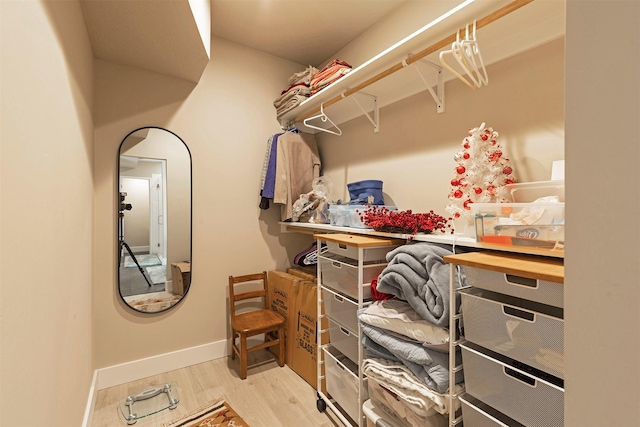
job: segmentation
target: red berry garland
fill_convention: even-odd
[[[429,234],[439,230],[442,234],[451,226],[448,219],[436,214],[432,210],[427,213],[413,213],[412,210],[400,211],[393,211],[383,206],[371,206],[359,214],[361,221],[366,225],[372,227],[375,231],[405,234],[412,234],[422,233]]]

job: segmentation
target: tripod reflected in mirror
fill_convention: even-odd
[[[132,210],[132,205],[124,202],[127,194],[126,192],[119,192],[119,199],[118,222],[119,251],[118,249],[118,263],[119,267],[123,267],[123,248],[125,249],[137,267],[147,283],[150,288],[152,283],[145,273],[130,247],[126,242],[124,238],[124,210]]]

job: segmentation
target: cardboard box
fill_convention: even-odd
[[[317,292],[318,288],[316,282],[301,281],[299,286],[295,304],[295,313],[296,319],[294,332],[295,344],[293,350],[291,368],[316,389],[318,376],[317,367],[318,359],[317,336]],[[322,340],[322,344],[328,343],[329,339],[328,334],[323,334]],[[323,317],[323,329],[328,329],[327,319]]]
[[[302,279],[288,273],[274,270],[267,273],[268,284],[267,301],[267,306],[281,315],[285,318],[285,363],[290,366],[292,362],[292,355],[294,344],[294,335],[291,331],[295,331],[295,324],[296,320],[295,311],[295,303],[299,285]],[[279,347],[270,347],[269,349],[274,355],[278,356],[279,352]]]
[[[190,267],[190,262],[186,261],[185,262],[171,263],[172,271],[172,285],[173,293],[179,295],[185,295],[190,285],[191,280]]]
[[[287,273],[301,278],[307,281],[315,283],[317,282],[317,271],[316,266],[310,269],[305,267],[295,267],[287,269]],[[310,273],[312,270],[313,274]]]

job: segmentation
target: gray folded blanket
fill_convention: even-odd
[[[421,317],[437,326],[448,327],[449,319],[449,291],[450,265],[443,261],[443,257],[453,253],[450,245],[421,242],[413,242],[394,249],[387,254],[387,259],[389,263],[379,275],[377,283],[377,291],[395,296],[408,302],[411,306]],[[460,268],[460,280],[456,280],[456,286],[460,287],[466,285],[466,280]],[[459,308],[459,297],[455,305]]]
[[[429,388],[444,394],[449,388],[449,355],[427,348],[416,342],[404,340],[395,335],[388,334],[385,330],[360,322],[363,335],[362,339],[365,350],[365,357],[373,357],[402,363],[421,381]],[[455,374],[456,383],[463,382],[463,374],[461,370]],[[456,351],[456,364],[461,364],[461,353]]]

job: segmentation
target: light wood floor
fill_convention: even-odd
[[[252,427],[344,427],[338,418],[328,409],[323,413],[318,412],[316,405],[317,398],[316,390],[287,366],[279,367],[271,353],[264,349],[250,354],[247,380],[239,379],[239,360],[226,357],[125,384],[98,391],[91,426],[96,427],[107,427],[128,426],[120,411],[118,403],[129,395],[169,382],[176,382],[180,390],[180,401],[176,409],[163,411],[137,421],[136,427],[152,426],[157,427],[172,421],[213,400],[225,399],[238,414]]]

